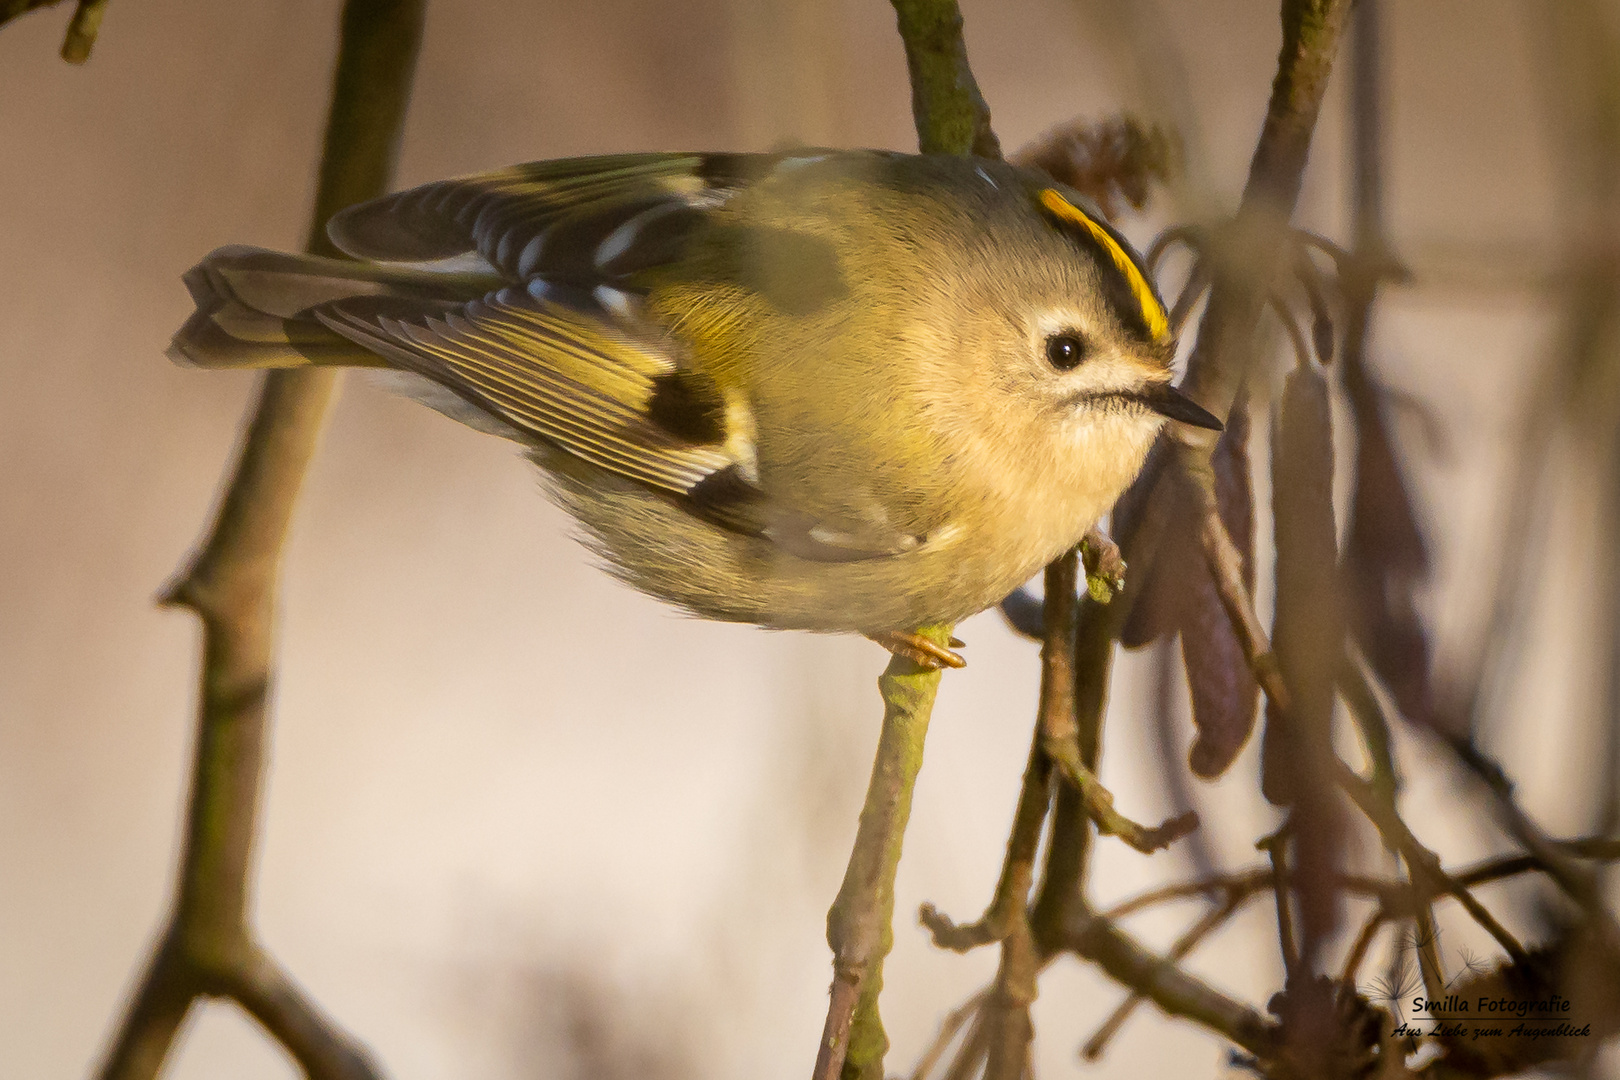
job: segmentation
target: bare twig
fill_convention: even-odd
[[[1610,963],[1620,967],[1620,925],[1606,903],[1601,878],[1559,847],[1519,805],[1514,796],[1512,784],[1501,767],[1469,743],[1460,741],[1450,744],[1458,756],[1490,789],[1500,816],[1509,834],[1517,840],[1561,889],[1583,909],[1589,919],[1596,943],[1608,953]]]
[[[1354,986],[1361,965],[1377,933],[1388,921],[1385,911],[1380,906],[1366,921],[1354,940],[1345,962],[1340,979],[1341,985]]]
[[[1172,963],[1178,962],[1188,955],[1207,937],[1224,924],[1241,905],[1247,896],[1234,890],[1178,937],[1166,954],[1166,959]],[[1094,1060],[1101,1056],[1108,1043],[1140,1005],[1148,998],[1141,989],[1133,989],[1131,993],[1115,1010],[1083,1046],[1082,1053],[1087,1060]]]
[[[975,1019],[990,990],[985,988],[974,995],[946,1017],[935,1040],[919,1060],[911,1075],[911,1080],[925,1080],[935,1067],[943,1058],[950,1045],[964,1026]],[[971,1036],[964,1043],[971,1040]]]
[[[981,918],[973,923],[957,926],[931,904],[923,904],[918,919],[929,931],[936,946],[964,953],[981,945],[1004,940],[1017,922],[1025,919],[1027,901],[1033,879],[1033,867],[1051,797],[1050,783],[1051,763],[1042,746],[1041,731],[1037,727],[1023,779],[1002,869],[992,901]],[[1043,702],[1049,682],[1043,677]]]
[[[1243,580],[1243,558],[1219,515],[1213,487],[1213,472],[1196,474],[1191,485],[1198,503],[1202,548],[1223,605],[1232,624],[1255,678],[1270,699],[1286,711],[1289,706],[1289,696],[1266,632],[1255,610]]]
[[[1418,840],[1401,817],[1377,798],[1373,786],[1340,762],[1337,766],[1336,780],[1374,825],[1390,846],[1399,851],[1415,881],[1432,881],[1437,890],[1456,898],[1475,921],[1494,937],[1516,964],[1527,963],[1526,952],[1517,940],[1472,894],[1463,884],[1445,871],[1439,857]],[[1553,852],[1548,844],[1549,857],[1562,860],[1562,856]]]
[[[273,372],[265,379],[216,517],[186,569],[165,591],[160,602],[192,609],[204,623],[199,722],[186,834],[175,906],[99,1074],[105,1080],[149,1080],[158,1073],[190,1004],[201,994],[235,998],[317,1080],[355,1080],[377,1075],[365,1053],[314,1007],[255,942],[248,899],[267,728],[276,581],[282,544],[334,390],[329,373]],[[323,224],[338,208],[384,192],[391,175],[422,30],[424,0],[349,0],[345,11],[310,248],[325,250]]]
[[[1047,636],[1043,656],[1043,688],[1050,683],[1051,693],[1043,692],[1040,724],[1042,748],[1060,772],[1079,792],[1084,808],[1103,834],[1116,836],[1143,853],[1157,851],[1197,828],[1197,814],[1189,812],[1154,827],[1143,826],[1120,814],[1113,806],[1113,796],[1081,759],[1073,691],[1073,650],[1078,628],[1075,602],[1076,556],[1071,552],[1048,569],[1047,588],[1060,590],[1056,596],[1049,592],[1045,613]]]
[[[1275,1029],[1260,1013],[1181,970],[1172,960],[1153,954],[1111,921],[1093,913],[1082,900],[1076,903],[1065,945],[1075,953],[1098,964],[1113,979],[1146,995],[1166,1014],[1187,1018],[1217,1033],[1259,1057],[1265,1058],[1275,1051]]]

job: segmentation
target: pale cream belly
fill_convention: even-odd
[[[817,562],[786,554],[765,540],[729,532],[696,518],[671,501],[609,474],[584,475],[573,462],[561,472],[547,469],[555,497],[586,527],[585,542],[606,560],[609,570],[632,586],[703,617],[783,629],[871,633],[958,621],[993,605],[1077,541],[1108,507],[1065,506],[1061,523],[1008,513],[1004,521],[988,520],[945,543],[902,554],[847,562]]]

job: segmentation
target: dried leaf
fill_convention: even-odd
[[[1140,211],[1147,203],[1153,182],[1166,182],[1180,171],[1180,142],[1168,130],[1156,125],[1147,125],[1127,114],[1100,121],[1076,120],[1052,130],[1013,156],[1013,163],[1038,170],[1090,197],[1109,218],[1117,218],[1128,207]]]
[[[1192,703],[1192,717],[1197,736],[1188,758],[1193,772],[1206,779],[1217,777],[1227,769],[1250,737],[1255,721],[1259,690],[1205,559],[1195,549],[1189,601],[1181,609],[1179,626]],[[1238,395],[1213,456],[1218,514],[1243,558],[1243,583],[1252,597],[1255,580],[1254,556],[1253,495],[1248,448],[1250,424],[1246,395]]]
[[[1272,643],[1291,700],[1286,714],[1269,702],[1262,759],[1263,789],[1269,799],[1292,806],[1293,883],[1299,904],[1303,957],[1310,963],[1317,948],[1335,932],[1343,911],[1336,870],[1343,857],[1345,833],[1342,806],[1334,797],[1332,728],[1335,681],[1343,655],[1343,623],[1340,615],[1337,552],[1333,503],[1333,448],[1328,386],[1319,369],[1309,363],[1293,370],[1285,381],[1272,443],[1273,508],[1276,556],[1276,612]]]
[[[1415,723],[1425,725],[1433,721],[1432,689],[1429,672],[1431,651],[1428,636],[1417,609],[1417,596],[1428,580],[1429,557],[1385,419],[1382,389],[1359,366],[1347,366],[1345,383],[1358,436],[1357,469],[1345,555],[1345,571],[1350,629],[1371,668],[1392,694],[1402,714]]]
[[[1150,566],[1142,574],[1139,591],[1121,632],[1121,643],[1130,648],[1145,646],[1165,634],[1180,633],[1192,702],[1192,718],[1198,734],[1189,759],[1194,772],[1205,779],[1218,776],[1232,763],[1253,730],[1259,691],[1202,552],[1190,497],[1180,484],[1165,483],[1152,496],[1174,500],[1167,527]],[[1253,496],[1248,449],[1250,425],[1246,398],[1238,396],[1212,458],[1218,512],[1244,560],[1244,585],[1252,594],[1254,586]],[[1124,495],[1115,509],[1116,533],[1124,536],[1146,515],[1145,497],[1150,481],[1169,464],[1166,452],[1156,448],[1137,483]]]

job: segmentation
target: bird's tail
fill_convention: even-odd
[[[176,362],[207,368],[280,368],[310,366],[390,367],[388,361],[328,329],[315,314],[322,307],[361,297],[396,297],[440,303],[469,299],[488,289],[487,275],[436,272],[415,267],[370,263],[282,253],[245,246],[226,246],[213,251],[183,277],[197,309],[175,335],[168,353]]]

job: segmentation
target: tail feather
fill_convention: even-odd
[[[463,302],[481,294],[491,285],[487,274],[455,274],[282,253],[244,246],[226,246],[213,251],[183,277],[197,309],[174,337],[168,355],[179,363],[208,368],[277,368],[311,366],[391,367],[387,360],[325,327],[315,315],[320,306],[367,296],[435,307]]]

